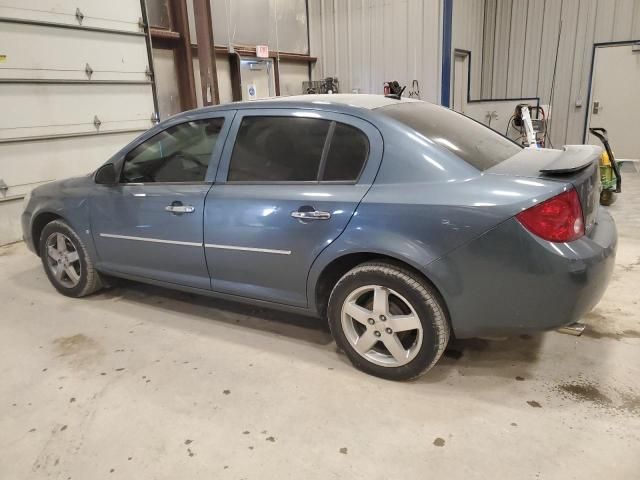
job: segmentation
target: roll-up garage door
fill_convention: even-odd
[[[19,217],[22,197],[32,188],[45,182],[90,172],[133,138],[152,126],[156,118],[151,67],[140,0],[55,0],[3,0],[0,4],[0,245],[20,238]]]

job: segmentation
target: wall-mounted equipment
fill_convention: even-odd
[[[515,109],[508,123],[505,136],[509,136],[510,131],[514,130],[520,135],[514,140],[519,143],[525,146],[537,146],[545,148],[547,140],[547,121],[545,111],[541,106],[524,104],[518,104]]]
[[[339,93],[339,81],[337,77],[327,77],[322,80],[310,81],[302,81],[302,91],[306,94],[335,94]]]

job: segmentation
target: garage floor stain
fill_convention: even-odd
[[[558,387],[560,391],[567,393],[578,401],[589,402],[596,404],[596,405],[607,406],[611,404],[612,400],[600,391],[597,385],[589,383],[571,383],[569,384],[563,384]]]

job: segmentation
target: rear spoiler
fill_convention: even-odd
[[[572,173],[583,169],[592,164],[594,160],[598,160],[602,152],[602,148],[592,145],[569,145],[564,147],[564,150],[555,150],[556,154],[545,166],[538,169],[542,173],[553,174]]]
[[[589,145],[569,145],[561,149],[540,149],[533,147],[525,148],[515,155],[489,169],[485,173],[536,177],[542,175],[557,175],[577,172],[587,167],[599,159],[602,151],[600,147]]]

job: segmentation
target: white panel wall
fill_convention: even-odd
[[[230,65],[227,54],[216,54],[216,64],[218,85],[220,101],[221,104],[233,102]],[[202,107],[203,103],[201,87],[200,69],[198,57],[194,55],[193,59],[194,77],[196,90],[197,104],[198,107]]]
[[[231,71],[229,60],[227,55],[216,55],[216,61],[217,75],[220,100],[220,103],[228,103],[233,101]],[[198,82],[199,80],[199,74],[198,76]]]
[[[585,122],[592,51],[594,43],[617,41],[640,40],[640,0],[485,0],[484,53],[481,86],[483,98],[526,97],[540,96],[542,104],[552,104],[550,137],[554,145],[581,143]],[[552,86],[557,50],[556,80]],[[466,3],[473,0],[455,0]],[[558,36],[560,32],[559,49]]]
[[[56,78],[86,80],[85,65],[89,64],[93,72],[91,79],[102,80],[116,78],[122,80],[146,80],[145,71],[147,64],[146,49],[135,48],[145,41],[143,37],[134,36],[95,32],[89,35],[84,31],[29,25],[4,23],[0,31],[0,43],[3,53],[7,58],[0,71],[0,78]],[[79,63],[83,58],[86,63]],[[43,50],[48,51],[45,56]]]
[[[312,78],[316,80],[329,76],[338,76],[341,92],[349,92],[356,88],[362,93],[382,93],[384,81],[396,80],[409,89],[414,78],[419,81],[422,99],[436,102],[440,102],[441,40],[442,36],[441,21],[441,0],[309,0],[310,54],[319,58],[312,71]]]
[[[140,31],[141,8],[139,0],[112,0],[105,2],[90,0],[57,0],[53,2],[38,0],[4,0],[0,5],[0,54],[7,55],[0,67],[0,178],[9,188],[0,190],[0,244],[18,240],[21,234],[16,216],[20,210],[21,198],[33,187],[48,181],[90,172],[138,134],[152,126],[154,108],[151,84],[146,73],[148,66],[146,38]],[[89,75],[85,72],[87,63],[93,72]],[[77,7],[83,18],[76,18]],[[100,124],[93,124],[96,116]]]
[[[58,0],[54,1],[36,0],[3,0],[0,6],[0,17],[25,19],[60,23],[70,25],[77,25],[76,8],[83,14],[82,25],[88,27],[94,27],[133,32],[139,31],[138,21],[141,17],[140,2],[133,0],[110,0],[106,1],[86,0]]]
[[[485,0],[454,0],[453,4],[452,27],[452,46],[454,50],[459,49],[471,52],[471,76],[470,89],[471,99],[479,99],[481,95],[481,76],[483,61],[483,44]]]
[[[49,135],[85,133],[95,133],[94,117],[98,116],[101,123],[99,131],[103,133],[125,129],[137,129],[144,130],[150,127],[150,121],[153,105],[149,103],[149,86],[144,84],[138,85],[104,85],[96,84],[78,85],[74,84],[62,85],[40,84],[9,84],[0,86],[0,102],[2,114],[0,116],[0,140],[4,140]]]
[[[297,95],[302,94],[302,81],[309,81],[309,68],[307,63],[294,62],[288,61],[281,61],[279,65],[280,85],[280,94],[283,96]]]

